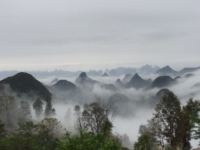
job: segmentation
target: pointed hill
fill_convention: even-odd
[[[169,86],[173,84],[174,82],[175,84],[175,80],[173,79],[169,76],[160,76],[156,78],[152,83],[152,87],[155,88],[155,87],[160,88]]]
[[[162,76],[177,76],[178,74],[178,72],[173,69],[169,66],[166,66],[162,68],[157,71],[157,75],[158,74]]]
[[[66,90],[67,91],[76,90],[77,86],[76,88],[76,85],[69,81],[65,80],[60,80],[56,82],[53,86],[53,88],[57,89],[58,90]]]
[[[127,84],[127,87],[130,87],[128,88],[132,87],[138,89],[139,88],[143,88],[148,86],[149,85],[149,81],[147,80],[145,80],[142,78],[136,73]]]
[[[80,74],[76,80],[77,81],[75,81],[78,86],[88,88],[90,89],[94,87],[93,86],[96,84],[99,84],[99,82],[95,80],[91,79],[93,78],[88,77],[88,75],[84,72],[80,73]]]
[[[124,84],[125,83],[128,83],[131,79],[133,76],[132,74],[125,74],[125,75],[122,80]]]

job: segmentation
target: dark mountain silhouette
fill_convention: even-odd
[[[88,75],[84,72],[82,72],[76,80],[76,83],[81,86],[83,86],[87,88],[91,88],[89,89],[93,88],[94,85],[96,85],[100,87],[105,89],[114,91],[118,89],[114,86],[116,85],[110,84],[108,84],[102,83],[98,81],[94,80],[87,76]]]
[[[125,74],[124,78],[122,79],[123,83],[128,83],[130,81],[133,76],[132,74]]]
[[[130,106],[131,101],[126,95],[119,93],[117,93],[109,97],[108,101],[107,106],[110,107],[112,114],[115,115],[127,116],[132,114],[131,112],[133,108],[131,104]]]
[[[189,68],[184,68],[181,70],[180,71],[181,74],[189,73],[194,72],[198,70],[200,70],[200,67],[190,67],[192,68],[187,67]]]
[[[77,78],[75,82],[76,82],[76,84],[80,85],[78,86],[83,86],[88,88],[92,88],[95,84],[99,84],[99,82],[88,77],[86,73],[85,72],[81,72],[83,73],[80,73],[79,77]]]
[[[72,90],[76,90],[77,86],[76,88],[76,85],[69,81],[65,80],[60,80],[55,84],[53,85],[53,89],[54,88],[58,90],[68,90],[66,91]]]
[[[172,92],[168,89],[162,89],[160,90],[156,93],[156,97],[160,99],[161,98],[169,94],[170,93]]]
[[[178,74],[178,72],[173,69],[169,66],[166,66],[162,68],[157,71],[157,75],[158,74],[162,76],[177,76]]]
[[[120,80],[122,79],[118,79],[115,81],[115,85],[119,87],[124,87],[124,83]]]
[[[148,86],[149,85],[149,81],[147,80],[142,79],[137,73],[136,73],[127,84],[127,86],[128,88],[133,87],[137,89],[139,88],[143,88]]]
[[[60,80],[55,84],[50,88],[50,89],[53,94],[53,95],[57,102],[58,101],[76,101],[77,99],[81,99],[81,97],[79,97],[81,94],[81,89],[78,87],[73,83],[69,81],[65,80]]]
[[[152,87],[156,87],[159,88],[166,87],[174,83],[176,81],[169,76],[160,76],[156,78],[152,83]]]
[[[19,95],[24,94],[30,95],[37,96],[43,99],[48,102],[51,101],[51,94],[45,86],[31,75],[27,73],[22,72],[15,75],[2,80],[0,83],[1,84],[9,85],[11,89]]]

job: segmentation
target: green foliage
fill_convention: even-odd
[[[150,123],[152,122],[149,122],[149,126],[148,127],[143,125],[141,126],[140,127],[140,131],[139,129],[140,135],[137,142],[134,145],[134,150],[155,150],[157,147],[158,140],[157,142],[156,137],[155,135],[154,135],[152,126],[150,125],[154,125]]]
[[[109,119],[108,110],[97,103],[93,103],[84,107],[83,113],[78,105],[75,107],[75,111],[78,118],[79,134],[70,134],[62,135],[63,131],[62,127],[56,118],[47,118],[36,124],[30,121],[26,122],[28,119],[20,122],[17,129],[13,130],[7,130],[10,128],[4,128],[12,123],[10,119],[11,113],[13,114],[12,108],[15,106],[12,98],[3,99],[7,101],[1,101],[2,107],[0,107],[0,116],[5,125],[0,122],[0,150],[126,150],[128,149],[123,147],[120,140],[112,134],[112,128],[113,126]],[[169,92],[162,97],[162,98],[155,108],[155,113],[153,117],[146,126],[141,126],[140,131],[140,135],[137,141],[134,145],[134,150],[153,150],[161,148],[165,148],[167,150],[191,150],[190,140],[194,138],[200,139],[200,119],[199,115],[200,109],[200,102],[190,99],[187,104],[181,107],[180,101],[173,92]],[[23,115],[30,115],[30,110],[27,103],[21,103]],[[42,109],[42,102],[39,100],[34,103],[35,107],[40,112]],[[50,102],[46,109],[49,115],[53,112]]]
[[[160,131],[162,135],[166,137],[168,143],[173,146],[175,147],[177,143],[176,134],[178,128],[179,118],[180,120],[179,116],[181,112],[181,107],[179,99],[171,92],[167,93],[169,94],[164,95],[160,101],[157,105],[155,109],[154,120],[160,124]]]
[[[187,105],[183,107],[183,111],[185,115],[186,113],[188,120],[188,128],[191,132],[190,133],[193,138],[198,138],[196,139],[200,138],[200,120],[199,116],[200,108],[200,103],[199,101],[195,101],[191,99],[190,99],[187,104]]]
[[[57,150],[126,150],[122,146],[120,142],[116,137],[112,135],[112,123],[109,121],[108,116],[108,111],[99,104],[97,103],[93,103],[89,105],[86,105],[81,115],[78,119],[78,121],[80,129],[80,135],[73,135],[67,134],[63,139],[58,142],[58,146]],[[74,110],[79,114],[80,110],[80,109],[77,105]]]
[[[173,93],[169,91],[168,93],[162,96],[162,98],[155,108],[155,113],[153,118],[149,121],[148,125],[143,128],[143,132],[139,138],[138,141],[135,146],[140,148],[143,146],[149,145],[151,137],[155,139],[160,146],[165,146],[166,148],[166,142],[168,148],[166,149],[177,149],[190,150],[191,148],[190,141],[193,137],[194,134],[196,138],[200,137],[200,124],[199,111],[200,113],[200,102],[190,99],[185,106],[181,107],[180,101],[179,100],[174,93]]]
[[[151,135],[146,133],[147,134],[142,134],[138,139],[138,140],[134,145],[134,150],[155,150],[156,148],[156,139],[152,136]]]
[[[72,135],[68,134],[62,136],[61,131],[63,134],[62,127],[57,119],[51,118],[47,118],[36,124],[30,121],[26,122],[20,122],[19,127],[15,131],[10,133],[3,137],[4,125],[0,126],[0,136],[2,135],[2,138],[0,137],[0,149],[3,150],[128,150],[122,147],[119,139],[112,135],[112,124],[105,113],[104,109],[98,105],[94,104],[86,108],[87,112],[91,118],[84,120],[85,125],[89,125],[88,130],[81,130],[80,135]],[[95,130],[90,130],[90,127],[95,127]],[[100,118],[94,118],[98,116]],[[103,112],[103,114],[100,113]]]
[[[0,120],[0,148],[1,150],[5,149],[4,146],[4,145],[3,141],[6,135],[6,133],[4,127],[4,126],[1,122]]]
[[[111,132],[112,126],[108,118],[108,110],[104,108],[98,103],[91,103],[90,105],[86,105],[83,112],[82,113],[81,122],[80,120],[81,125],[78,125],[82,127],[81,131],[82,130],[83,130],[94,133],[94,134],[98,134],[103,132]],[[110,133],[106,133],[108,134]],[[105,131],[106,130],[108,131]]]
[[[0,140],[5,137],[6,133],[4,128],[4,124],[0,121]]]
[[[93,103],[89,105],[86,105],[83,111],[79,117],[78,118],[78,122],[80,130],[80,135],[73,135],[67,134],[64,139],[59,140],[57,150],[126,150],[126,148],[123,148],[120,142],[116,137],[112,135],[112,123],[109,121],[108,116],[108,111],[102,107],[97,103]],[[80,109],[77,105],[75,108],[76,113],[79,114],[80,110]]]
[[[68,134],[65,138],[60,141],[59,141],[57,150],[123,150],[121,144],[118,139],[112,136],[106,137],[102,134],[97,134],[89,133],[85,132],[87,133],[83,133],[80,135],[73,135],[73,136]]]
[[[2,144],[2,148],[3,146],[5,150],[55,150],[55,149],[57,145],[57,140],[52,133],[52,132],[49,127],[43,124],[44,123],[35,124],[32,122],[25,122],[27,123],[20,124],[18,129],[14,133],[10,134],[5,138],[3,139]]]

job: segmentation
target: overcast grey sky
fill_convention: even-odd
[[[143,64],[149,63],[154,64],[195,64],[200,62],[200,0],[0,0],[0,69],[44,69],[55,68],[59,66],[88,66],[90,67],[110,65]]]

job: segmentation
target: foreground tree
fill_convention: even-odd
[[[80,124],[81,123],[80,127],[83,128],[80,130],[82,130],[94,133],[95,134],[103,133],[107,134],[111,133],[112,123],[109,121],[108,116],[108,110],[106,108],[100,107],[102,106],[98,103],[93,103],[89,105],[86,105],[83,112],[82,113],[81,120]]]
[[[156,134],[162,134],[165,138],[168,144],[169,143],[172,147],[176,147],[178,145],[177,132],[179,124],[181,109],[180,101],[179,100],[174,93],[170,92],[168,94],[164,95],[160,101],[156,106],[153,121],[158,123],[159,125],[159,132],[161,132]]]
[[[183,107],[182,116],[182,121],[180,123],[180,130],[183,125],[185,125],[186,126],[182,129],[185,129],[185,138],[183,142],[185,147],[186,146],[187,146],[189,150],[190,146],[191,148],[189,141],[192,139],[200,139],[200,119],[199,115],[200,111],[200,103],[199,101],[195,101],[191,99],[187,102],[186,106]]]
[[[4,150],[55,150],[57,146],[57,141],[58,141],[57,137],[53,132],[55,128],[57,128],[58,125],[56,120],[54,119],[46,119],[48,120],[44,120],[38,124],[34,124],[34,123],[30,121],[25,123],[20,124],[19,127],[14,133],[7,135],[7,137],[2,140],[2,147],[4,147]]]
[[[157,105],[156,104],[154,117],[150,120],[147,126],[145,126],[145,131],[147,132],[143,132],[138,140],[139,145],[143,144],[141,145],[149,145],[150,142],[152,138],[156,140],[153,142],[159,143],[160,146],[168,149],[185,150],[189,150],[191,149],[190,140],[196,136],[197,139],[198,137],[198,129],[200,121],[199,115],[200,109],[200,102],[190,99],[185,106],[181,107],[179,99],[172,92],[168,91],[167,94],[164,94],[161,99],[159,103]]]
[[[116,136],[112,135],[112,123],[109,121],[108,116],[108,110],[103,107],[98,103],[93,103],[85,106],[83,111],[81,115],[80,114],[80,108],[79,106],[75,106],[75,110],[78,117],[79,115],[78,121],[80,129],[80,134],[74,135],[67,134],[63,139],[59,141],[58,146],[58,150],[127,150],[127,149],[123,147],[120,141]]]
[[[85,132],[80,135],[66,135],[66,137],[58,143],[58,149],[61,150],[124,150],[126,149],[122,147],[120,142],[117,138],[113,137],[106,137],[101,134],[96,134]]]
[[[155,150],[157,147],[157,142],[156,138],[155,138],[153,133],[151,131],[153,130],[148,130],[150,129],[145,126],[140,126],[140,132],[139,130],[140,135],[137,142],[134,145],[134,150]]]

